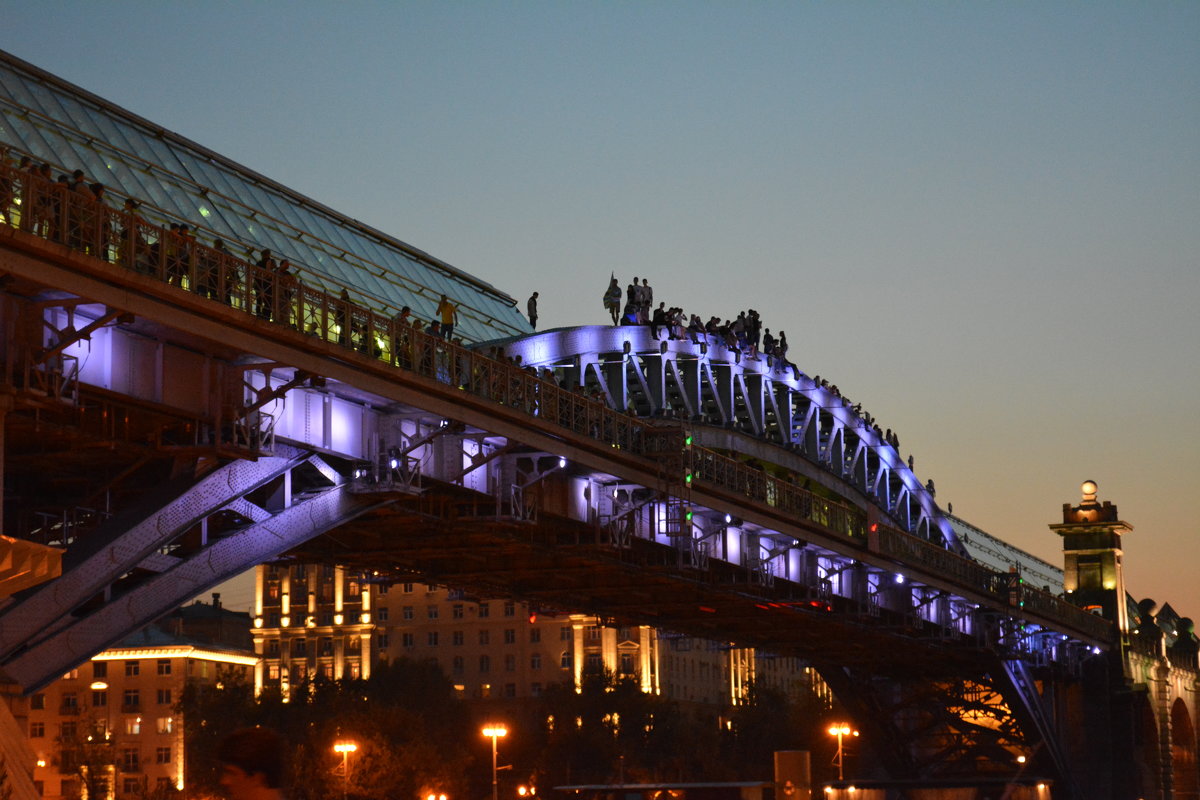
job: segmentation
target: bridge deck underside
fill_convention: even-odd
[[[713,558],[703,569],[683,565],[679,549],[635,537],[619,549],[596,526],[544,514],[534,521],[516,518],[490,498],[448,485],[418,496],[398,496],[395,502],[305,544],[288,554],[297,560],[344,563],[386,580],[413,578],[457,587],[486,596],[516,596],[548,611],[595,612],[603,617],[803,658],[816,665],[880,667],[880,653],[888,652],[891,669],[903,674],[968,674],[978,669],[980,656],[970,641],[946,638],[912,626],[911,621],[854,607],[843,598],[814,599],[803,586],[779,579],[768,585],[754,582],[752,571]]]

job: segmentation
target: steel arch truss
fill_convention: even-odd
[[[888,437],[845,399],[791,365],[765,357],[743,356],[699,333],[691,340],[669,340],[653,336],[649,326],[601,327],[592,326],[555,330],[503,342],[504,353],[530,368],[552,370],[559,384],[599,395],[613,408],[629,410],[639,416],[683,418],[693,425],[700,444],[713,447],[726,431],[734,431],[795,453],[851,487],[879,509],[896,527],[961,552],[955,533],[938,508],[929,484],[922,484]]]
[[[318,455],[283,446],[275,454],[252,461],[233,461],[195,482],[166,482],[139,506],[74,542],[63,558],[71,566],[58,578],[36,587],[0,612],[0,666],[28,692],[41,687],[65,671],[203,591],[381,504],[379,499],[351,493],[339,467]]]

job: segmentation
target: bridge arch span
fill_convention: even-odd
[[[656,335],[649,326],[573,326],[478,345],[482,350],[501,350],[505,356],[543,374],[550,372],[559,385],[596,396],[612,407],[640,416],[686,419],[698,445],[787,468],[881,521],[964,555],[955,531],[935,501],[933,482],[922,483],[886,434],[847,399],[785,360],[739,353],[712,336],[691,334],[689,339],[670,339],[664,329]]]

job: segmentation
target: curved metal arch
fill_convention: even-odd
[[[686,340],[667,339],[664,331],[655,337],[648,325],[633,326],[584,326],[558,329],[479,345],[479,349],[498,348],[530,369],[551,370],[561,385],[600,394],[612,408],[625,408],[638,415],[683,418],[698,426],[700,439],[713,439],[703,429],[735,430],[804,457],[856,491],[874,504],[893,525],[964,555],[966,551],[926,485],[922,484],[894,446],[852,409],[848,401],[814,381],[797,367],[770,362],[766,356],[746,357],[699,333]]]

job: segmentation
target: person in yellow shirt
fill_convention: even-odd
[[[440,337],[446,340],[450,339],[457,321],[457,306],[450,301],[445,294],[442,294],[436,312],[440,317]]]

